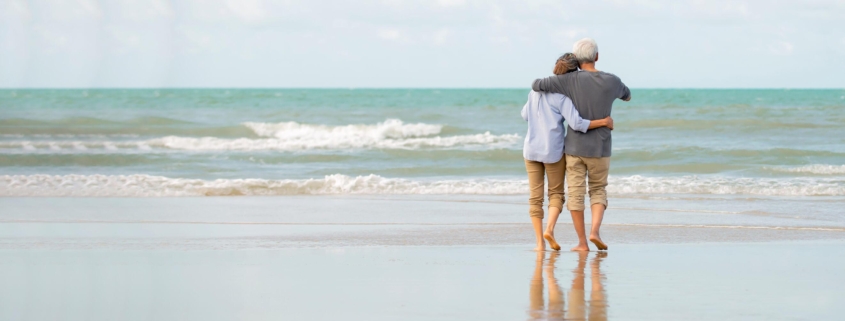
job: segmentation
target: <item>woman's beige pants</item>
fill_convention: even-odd
[[[548,187],[549,207],[555,207],[562,210],[564,201],[564,180],[566,164],[566,157],[562,157],[561,160],[555,163],[545,163],[525,160],[526,169],[528,174],[528,178],[530,191],[529,202],[529,214],[531,217],[544,218],[543,204],[544,188],[544,178],[547,177],[548,181]]]

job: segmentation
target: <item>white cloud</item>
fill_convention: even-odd
[[[173,9],[170,2],[166,0],[112,0],[114,1],[106,4],[115,6],[119,15],[118,17],[110,17],[116,19],[136,21],[146,21],[164,18],[170,18],[174,16]],[[110,6],[106,6],[107,10]]]
[[[588,36],[588,30],[583,28],[573,28],[571,29],[562,29],[554,33],[552,37],[549,41],[553,43],[563,51],[570,51],[573,43],[579,39]]]
[[[112,40],[117,44],[117,48],[113,48],[113,51],[117,53],[124,53],[129,52],[137,48],[141,45],[141,40],[139,36],[135,33],[125,30],[121,28],[113,27],[108,27],[104,30],[110,35]]]
[[[173,15],[173,11],[169,1],[163,0],[152,0],[150,4],[150,12],[157,15],[162,16],[169,16]]]
[[[183,40],[179,42],[181,46],[185,47],[184,52],[191,54],[197,54],[206,53],[212,49],[213,49],[214,45],[213,39],[210,34],[198,29],[185,26],[177,26],[176,30]]]
[[[691,8],[695,13],[713,16],[716,17],[733,17],[737,16],[742,17],[747,17],[750,13],[748,4],[744,1],[724,1],[702,0],[696,0],[689,3]]]
[[[70,39],[65,32],[63,32],[60,30],[55,30],[51,28],[47,28],[42,26],[36,26],[34,29],[39,38],[42,42],[50,47],[61,47],[66,46],[70,44]]]
[[[435,45],[444,45],[452,35],[452,31],[450,29],[446,28],[441,28],[434,33],[433,37],[433,41]]]
[[[494,23],[495,25],[502,26],[506,24],[506,22],[503,16],[503,9],[498,4],[494,4],[491,6],[490,13],[490,18]]]
[[[31,14],[27,2],[24,0],[10,0],[6,1],[0,2],[0,17],[7,21],[10,20],[27,20],[31,18]]]
[[[510,42],[510,38],[506,36],[492,36],[488,38],[491,42],[499,44],[506,44]]]
[[[388,40],[395,40],[400,38],[402,33],[398,30],[394,29],[383,29],[378,31],[378,36],[383,39]]]
[[[437,4],[442,7],[451,7],[462,6],[466,4],[466,0],[437,0]]]
[[[263,5],[263,1],[259,0],[226,0],[226,6],[235,16],[243,21],[250,23],[257,23],[263,21],[267,16]]]
[[[772,54],[779,55],[791,55],[794,47],[792,43],[784,41],[780,41],[769,45],[769,49]]]
[[[587,34],[587,30],[585,29],[565,29],[564,30],[560,30],[557,34],[558,36],[570,39],[574,39],[580,37],[581,37]]]
[[[55,22],[71,22],[80,21],[89,22],[93,20],[98,20],[102,18],[103,13],[98,3],[93,0],[77,0],[73,1],[62,1],[36,2],[30,3],[30,9],[37,13],[35,16],[52,23]]]
[[[383,28],[377,31],[377,35],[379,38],[393,42],[400,43],[410,43],[411,41],[408,35],[404,32],[398,29],[392,28]]]
[[[77,6],[75,6],[79,11],[84,13],[86,16],[99,18],[102,16],[102,12],[98,3],[94,0],[77,0]]]

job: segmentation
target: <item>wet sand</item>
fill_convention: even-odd
[[[533,238],[521,198],[458,198],[276,197],[270,198],[94,199],[0,198],[0,310],[1,320],[235,320],[359,320],[576,319],[605,320],[750,319],[754,320],[835,319],[845,313],[845,273],[845,225],[833,214],[789,216],[789,207],[822,208],[838,201],[827,199],[781,203],[742,199],[669,200],[615,199],[602,234],[612,249],[604,256],[597,253],[532,253]],[[559,224],[556,235],[564,248],[573,236],[571,225]]]
[[[318,247],[395,246],[531,245],[533,237],[523,197],[452,197],[444,196],[375,198],[359,197],[298,196],[294,197],[184,198],[0,198],[0,249],[122,249],[155,250],[258,249]],[[802,240],[845,240],[845,217],[839,209],[844,200],[830,199],[797,201],[732,199],[715,198],[666,200],[615,199],[605,218],[602,236],[609,245],[628,244],[797,241]],[[575,235],[566,215],[562,215],[555,234],[562,247],[569,248]]]

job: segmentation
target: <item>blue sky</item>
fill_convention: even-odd
[[[0,88],[82,87],[329,87],[352,88],[379,87],[527,87],[533,79],[549,75],[556,56],[570,50],[573,42],[585,36],[596,39],[601,51],[597,68],[617,74],[632,88],[845,88],[845,0],[808,1],[498,1],[442,0],[421,1],[177,0],[0,0]]]

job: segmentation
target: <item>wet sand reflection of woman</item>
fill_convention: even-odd
[[[538,252],[533,276],[530,283],[529,304],[530,308],[528,312],[531,320],[563,320],[564,314],[564,300],[562,291],[554,275],[555,265],[557,259],[560,254],[556,252],[551,253],[548,262],[544,263],[544,251]],[[544,292],[543,294],[544,281],[542,272],[545,272],[549,290],[549,305],[548,309],[544,309]]]
[[[606,252],[598,253],[590,263],[590,273],[591,287],[589,303],[586,299],[585,287],[588,252],[578,252],[578,262],[576,267],[573,271],[573,277],[569,293],[569,302],[566,310],[564,310],[564,295],[554,274],[559,253],[553,251],[546,262],[544,252],[538,252],[534,272],[529,288],[529,308],[528,313],[530,320],[588,320],[602,321],[607,320],[607,301],[603,283],[605,277],[600,268],[601,260],[607,256]],[[544,291],[544,278],[545,273],[545,285],[548,289],[548,308],[545,308]]]

